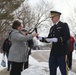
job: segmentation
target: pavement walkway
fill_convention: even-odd
[[[4,69],[0,71],[0,75],[9,75],[9,71],[6,70],[8,69]]]

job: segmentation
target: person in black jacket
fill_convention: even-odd
[[[8,38],[7,38],[4,40],[2,48],[3,50],[4,56],[6,53],[7,59],[7,71],[10,71],[11,67],[11,61],[8,60],[9,52],[10,46],[11,48],[11,44],[10,37],[11,39],[11,34],[12,30],[9,34]]]
[[[67,66],[66,63],[68,63],[64,60],[66,60],[67,50],[67,42],[70,38],[70,33],[69,28],[67,24],[68,23],[64,23],[59,20],[60,18],[61,13],[57,11],[50,11],[51,15],[50,17],[53,23],[53,26],[51,27],[47,38],[44,37],[40,37],[39,35],[38,39],[43,42],[48,42],[46,43],[51,42],[52,42],[52,46],[49,59],[49,63],[50,75],[56,75],[56,74],[57,69],[58,65],[61,72],[62,75],[67,75],[67,69],[66,71]]]
[[[28,60],[26,62],[25,61],[23,66],[25,70],[26,69],[29,67],[29,56],[31,53],[31,48],[32,50],[34,43],[32,38],[31,40],[29,40],[27,41],[28,51],[28,58],[27,56]],[[28,35],[26,28],[22,28],[22,30],[21,31],[23,35]]]

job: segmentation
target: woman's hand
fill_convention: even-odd
[[[34,32],[33,37],[37,37],[38,35],[39,34],[35,33]]]

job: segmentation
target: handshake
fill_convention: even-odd
[[[46,38],[44,39],[48,42],[57,42],[59,40],[56,38]],[[38,39],[41,40],[42,40],[42,37],[38,36]]]

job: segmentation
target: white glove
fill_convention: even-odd
[[[57,42],[59,40],[56,38],[52,38],[52,42]]]
[[[47,38],[46,41],[48,42],[52,42],[52,38]]]
[[[39,38],[37,39],[42,40],[42,37],[40,36],[37,37]]]

